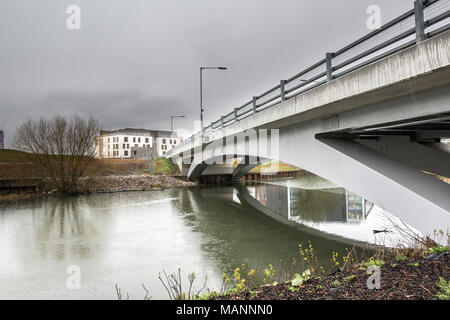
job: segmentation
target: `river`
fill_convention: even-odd
[[[197,276],[197,286],[201,286],[203,277],[208,276],[207,287],[218,290],[223,272],[230,274],[246,260],[249,266],[263,268],[270,264],[277,265],[280,259],[297,256],[299,243],[305,246],[311,242],[316,251],[320,263],[327,265],[333,251],[342,254],[355,243],[375,242],[372,230],[384,227],[386,213],[366,200],[318,177],[304,176],[299,178],[246,185],[168,189],[160,191],[112,193],[60,197],[5,203],[0,203],[0,299],[116,299],[115,284],[132,299],[142,299],[145,295],[142,282],[153,299],[168,299],[167,293],[157,277],[161,271],[173,272],[180,268],[184,276],[193,271]],[[66,285],[75,270],[80,277],[80,288]]]

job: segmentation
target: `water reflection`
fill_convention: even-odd
[[[320,222],[321,221],[346,222],[360,222],[366,219],[372,208],[373,204],[361,197],[342,188],[328,189],[304,189],[272,184],[257,184],[254,186],[248,186],[247,188],[254,198],[264,206],[274,211],[290,220],[296,220]]]
[[[103,227],[112,223],[111,217],[106,218],[105,213],[101,214],[92,214],[90,206],[85,202],[86,198],[74,197],[60,197],[58,198],[51,198],[41,203],[41,206],[34,207],[31,213],[34,239],[33,244],[37,247],[37,252],[43,258],[50,256],[56,259],[65,259],[71,257],[83,258],[91,256],[98,246],[108,229]]]
[[[298,256],[298,244],[308,245],[310,241],[315,249],[320,263],[326,266],[333,251],[343,254],[346,248],[353,245],[354,240],[373,240],[372,229],[379,224],[382,210],[363,199],[324,181],[310,181],[306,178],[275,181],[271,184],[261,184],[245,187],[239,184],[234,186],[174,189],[154,192],[136,192],[53,198],[0,205],[0,298],[115,299],[114,284],[119,284],[132,298],[141,299],[144,294],[140,283],[144,282],[154,298],[168,298],[158,279],[158,273],[164,269],[170,272],[180,268],[184,273],[195,272],[200,276],[208,275],[208,287],[218,290],[223,272],[231,273],[247,259],[249,265],[264,268],[270,263],[277,264],[280,259]],[[79,265],[82,271],[82,290],[67,290],[67,267],[71,265]]]
[[[300,226],[312,228],[314,230],[345,239],[363,242],[368,242],[393,246],[404,241],[400,233],[392,226],[392,222],[401,224],[400,220],[362,197],[347,190],[339,187],[317,176],[308,175],[296,179],[275,181],[264,183],[251,184],[244,187],[239,187],[241,195],[247,193],[254,201],[243,196],[249,204],[250,203],[261,212],[265,212],[274,217],[280,217],[287,222],[295,222]],[[373,230],[388,230],[387,233],[375,235]]]

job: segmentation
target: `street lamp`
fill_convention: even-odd
[[[171,132],[173,132],[173,118],[185,118],[185,116],[183,115],[172,115],[170,116],[171,122]]]
[[[202,141],[203,143],[203,134],[204,130],[203,123],[203,110],[204,112],[203,105],[203,92],[202,83],[203,85],[202,74],[203,70],[213,69],[220,70],[227,70],[227,68],[225,67],[200,67],[200,119],[201,125]]]

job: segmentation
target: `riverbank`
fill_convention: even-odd
[[[130,175],[126,176],[108,176],[82,180],[80,183],[80,192],[85,193],[121,192],[126,191],[142,191],[159,190],[168,188],[189,187],[196,186],[197,182],[188,181],[185,177],[179,176],[151,175]]]
[[[377,259],[372,258],[360,263],[355,263],[348,267],[334,273],[324,276],[298,277],[292,281],[284,283],[263,286],[239,292],[216,297],[217,300],[439,300],[450,300],[450,255],[448,251],[448,247],[444,247],[446,251],[430,253],[430,251],[409,251],[410,256],[400,253],[395,254],[389,253]],[[377,267],[380,272],[378,281],[376,271]],[[380,286],[377,288],[377,280]]]
[[[187,181],[186,177],[178,176],[152,175],[145,174],[139,175],[114,175],[91,178],[92,179],[81,179],[79,186],[78,193],[109,193],[116,192],[139,191],[143,191],[162,190],[168,188],[190,187],[199,185],[195,182]],[[52,188],[50,182],[42,180],[42,184],[38,191],[33,191],[29,190],[8,192],[7,190],[0,194],[0,201],[13,201],[29,199],[40,198],[56,193],[56,190]]]

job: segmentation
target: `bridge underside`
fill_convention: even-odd
[[[440,143],[441,138],[450,137],[450,112],[441,112],[450,106],[450,86],[435,90],[387,101],[337,115],[331,121],[335,127],[330,130],[330,119],[317,119],[279,128],[279,155],[277,160],[299,167],[335,183],[365,198],[426,234],[433,234],[434,230],[445,229],[450,226],[450,186],[427,173],[450,177],[450,153],[447,145]],[[190,178],[196,178],[217,160],[236,156],[245,157],[245,154],[228,154],[223,152],[224,148],[219,145],[201,161],[190,165],[188,172]],[[233,177],[239,178],[267,158],[261,158],[250,164],[243,163],[234,169]],[[249,150],[248,146],[241,146],[242,150]]]

